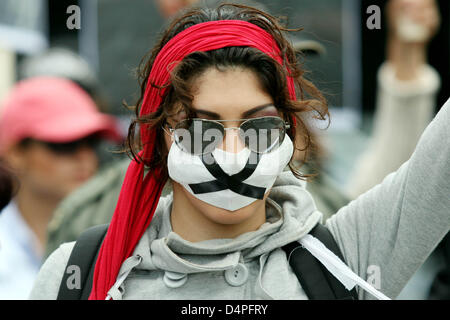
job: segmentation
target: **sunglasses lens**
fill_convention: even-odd
[[[285,133],[285,123],[280,117],[263,117],[248,120],[241,124],[240,136],[246,147],[255,152],[260,153],[266,153],[275,149],[284,141]]]
[[[176,126],[174,132],[174,139],[178,146],[184,151],[194,155],[198,155],[210,153],[223,141],[224,131],[224,127],[218,122],[200,119],[187,119],[179,122]]]
[[[181,149],[186,152],[194,155],[198,155],[210,153],[222,143],[225,130],[221,123],[215,121],[200,119],[186,119],[179,122],[176,126],[174,132],[174,140]],[[247,148],[257,153],[266,153],[275,149],[284,141],[285,133],[285,123],[280,117],[263,117],[247,120],[241,124],[239,132],[240,137],[245,144]]]

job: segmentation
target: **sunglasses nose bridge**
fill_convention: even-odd
[[[240,135],[240,128],[238,127],[225,127],[224,130],[224,134],[223,143],[218,147],[221,149],[225,151],[233,153],[237,153],[244,149],[245,145],[243,141],[241,140]]]
[[[224,127],[224,130],[225,132],[229,130],[238,130],[239,132],[240,128],[241,127]]]

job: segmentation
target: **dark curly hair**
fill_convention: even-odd
[[[275,105],[287,121],[291,121],[292,117],[296,117],[297,123],[295,130],[289,130],[288,134],[294,143],[296,151],[302,151],[301,164],[307,161],[310,153],[315,150],[315,141],[306,119],[311,116],[321,120],[330,119],[326,100],[319,90],[309,81],[304,78],[305,71],[292,46],[285,36],[286,32],[298,31],[302,29],[289,29],[281,25],[280,20],[264,12],[249,6],[233,4],[222,4],[215,8],[193,7],[185,10],[172,20],[170,24],[163,33],[155,47],[143,58],[138,69],[138,76],[141,89],[141,95],[133,109],[136,115],[130,126],[126,143],[126,150],[129,156],[139,161],[143,161],[150,168],[162,168],[167,177],[167,167],[166,163],[168,151],[164,142],[162,127],[165,123],[167,118],[183,110],[190,116],[196,115],[191,106],[193,98],[191,91],[193,79],[212,67],[223,70],[229,67],[240,67],[253,71],[257,76],[266,92],[271,95]],[[284,58],[283,66],[261,51],[250,47],[227,47],[205,52],[194,52],[185,57],[171,72],[170,82],[159,88],[167,88],[167,92],[160,106],[156,112],[143,116],[139,115],[150,72],[157,55],[167,42],[180,32],[196,24],[217,20],[243,20],[254,24],[265,30],[274,37]],[[137,154],[142,147],[137,127],[145,123],[150,128],[157,130],[156,151],[152,159],[142,159]],[[287,72],[294,78],[296,89],[297,101],[290,100],[286,82]],[[294,154],[288,166],[297,178],[304,179],[312,175],[302,174],[294,164]]]

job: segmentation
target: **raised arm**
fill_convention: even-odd
[[[411,158],[401,166],[399,170],[389,175],[379,184],[349,204],[328,220],[326,224],[336,239],[348,265],[363,278],[367,280],[389,297],[395,298],[415,272],[426,259],[450,228],[450,99],[442,108],[424,132]],[[361,299],[372,299],[370,295],[361,290],[359,294]]]

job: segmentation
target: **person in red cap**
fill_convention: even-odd
[[[62,199],[96,173],[98,166],[98,159],[94,148],[99,139],[108,139],[119,142],[121,138],[114,118],[99,112],[95,104],[88,94],[75,83],[66,79],[54,77],[36,77],[19,82],[12,90],[3,102],[0,111],[0,157],[15,175],[18,181],[17,194],[0,214],[0,299],[22,299],[27,297],[40,266],[46,239],[47,225],[55,208]]]

